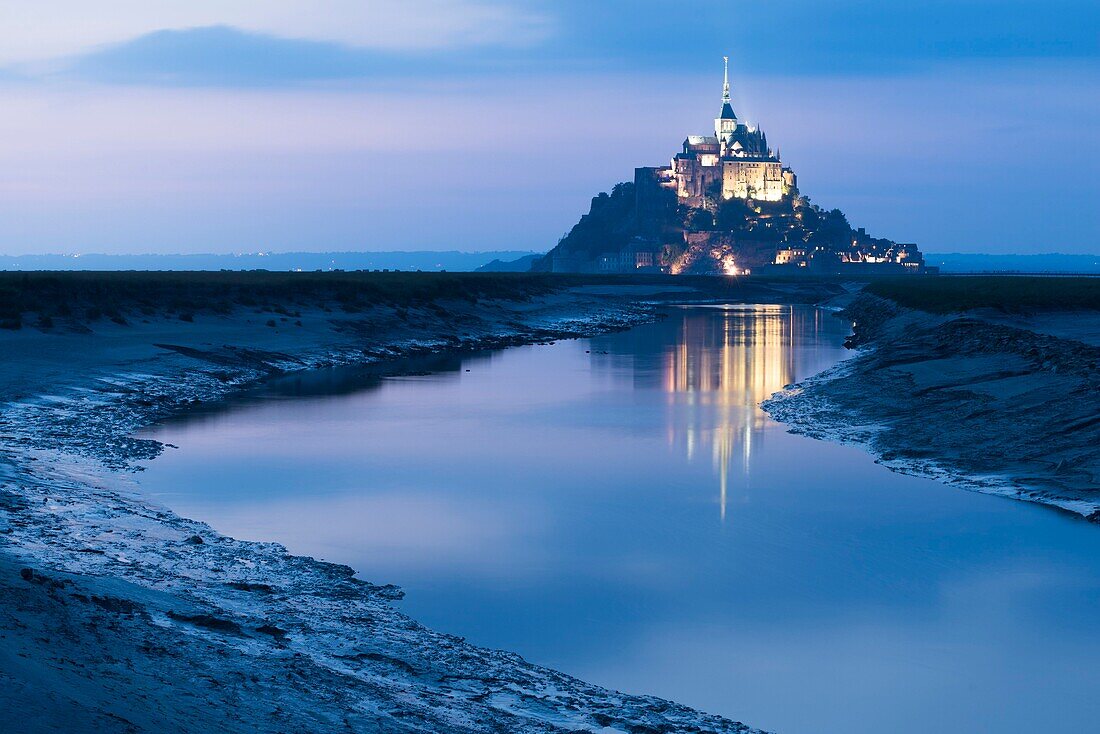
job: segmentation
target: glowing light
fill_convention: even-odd
[[[758,403],[794,381],[794,357],[792,349],[792,334],[801,331],[803,314],[784,307],[769,309],[729,309],[717,329],[699,330],[700,321],[686,316],[682,323],[679,343],[666,353],[664,383],[671,400],[689,410],[689,423],[678,436],[690,461],[708,444],[718,480],[719,518],[724,521],[730,496],[730,483],[737,477],[730,467],[737,461],[747,477],[753,446],[760,443],[767,418],[757,407]],[[676,437],[678,423],[670,423],[669,434]]]

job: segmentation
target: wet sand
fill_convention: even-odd
[[[891,469],[932,477],[969,489],[1052,505],[1100,522],[1100,312],[1047,310],[1015,315],[984,310],[942,316],[904,308],[872,295],[859,295],[839,315],[856,323],[854,344],[862,350],[857,356],[764,402],[768,413],[805,435],[863,445]]]

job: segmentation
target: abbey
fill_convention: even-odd
[[[870,236],[863,228],[853,228],[841,210],[822,208],[800,193],[794,171],[784,166],[778,151],[773,151],[763,130],[738,118],[732,104],[726,56],[721,106],[711,135],[689,135],[668,166],[635,168],[634,182],[622,182],[593,198],[590,209],[547,255],[533,263],[533,269],[560,272],[648,272],[741,275],[773,271],[818,275],[865,272],[869,274],[928,273],[917,245]]]
[[[763,131],[738,119],[732,107],[728,70],[728,57],[724,57],[725,67],[721,112],[714,122],[714,135],[690,135],[684,140],[682,151],[673,158],[670,166],[647,170],[667,187],[674,188],[679,203],[694,208],[703,208],[717,200],[736,198],[772,202],[780,201],[795,188],[795,177],[790,168],[784,168],[778,154],[771,151]]]

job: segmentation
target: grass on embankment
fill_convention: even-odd
[[[210,271],[151,272],[139,271],[111,272],[76,271],[72,272],[0,272],[0,328],[19,328],[26,319],[31,318],[29,325],[50,326],[52,320],[60,318],[80,322],[93,322],[106,319],[125,324],[128,316],[168,315],[188,321],[197,313],[226,314],[237,308],[251,308],[283,314],[294,308],[321,305],[354,313],[375,305],[403,307],[449,299],[476,301],[482,298],[522,300],[548,292],[563,285],[547,277],[509,274],[437,273]]]
[[[864,291],[888,299],[902,306],[935,313],[950,313],[982,308],[990,308],[1012,313],[1040,310],[1100,310],[1100,278],[1079,277],[979,276],[924,277],[909,276],[871,281]]]
[[[72,323],[92,323],[106,319],[122,325],[135,318],[169,317],[191,322],[196,314],[226,314],[241,308],[292,316],[298,309],[312,307],[355,313],[380,305],[401,309],[413,306],[434,307],[444,313],[439,301],[495,299],[523,301],[571,286],[588,285],[690,285],[722,296],[735,293],[745,285],[722,278],[612,275],[600,276],[518,273],[200,271],[29,271],[25,272],[0,272],[0,328],[17,329],[27,326],[49,329],[61,320]]]

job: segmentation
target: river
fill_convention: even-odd
[[[615,689],[653,694],[784,733],[1077,732],[1095,729],[1100,715],[1100,528],[1051,509],[961,490],[887,471],[859,449],[791,435],[756,407],[767,395],[843,360],[848,325],[819,309],[785,306],[670,307],[668,319],[620,334],[478,354],[444,355],[410,366],[424,374],[386,378],[364,369],[327,370],[282,378],[210,410],[191,412],[142,434],[177,446],[148,464],[139,484],[159,502],[237,538],[283,542],[291,551],[351,565],[364,578],[405,588],[401,609],[425,624]]]

